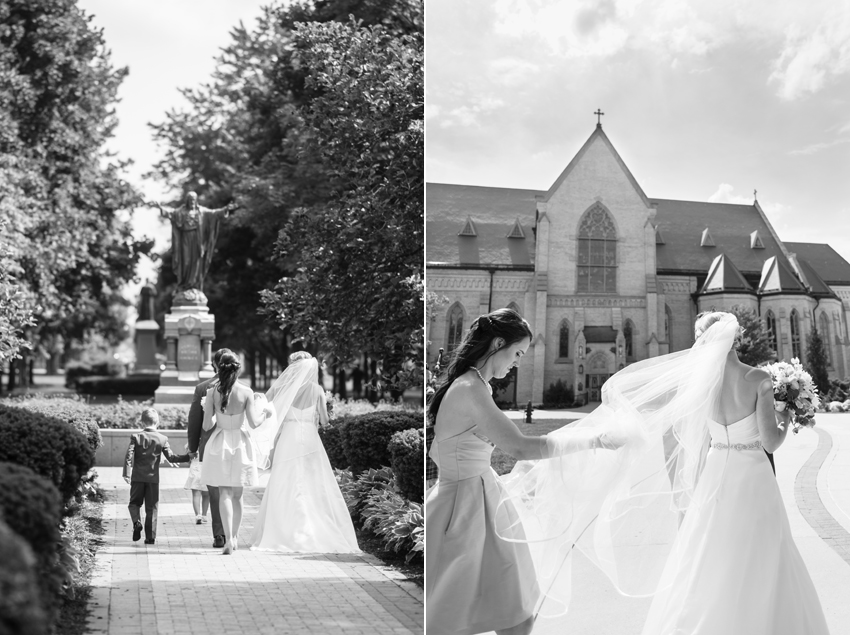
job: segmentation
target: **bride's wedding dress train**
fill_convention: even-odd
[[[828,630],[816,590],[792,537],[787,513],[768,459],[761,448],[756,418],[754,414],[727,426],[708,420],[711,447],[689,508],[666,566],[642,635],[826,635]]]
[[[314,553],[359,553],[354,527],[345,502],[318,433],[316,408],[317,392],[308,400],[314,404],[305,408],[290,407],[281,423],[281,431],[273,457],[269,481],[264,494],[251,541],[251,550]],[[313,392],[322,390],[317,384]]]

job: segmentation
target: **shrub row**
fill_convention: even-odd
[[[335,470],[337,479],[353,520],[359,526],[379,537],[387,550],[404,554],[406,562],[421,559],[424,553],[424,518],[421,504],[406,500],[397,490],[397,484],[389,467],[379,469],[370,469],[355,477],[348,470]]]
[[[66,365],[65,370],[65,383],[67,387],[72,388],[76,386],[77,381],[81,378],[91,376],[111,376],[116,377],[121,375],[125,372],[125,368],[124,364],[116,360],[110,360],[93,363],[77,362],[71,362]]]
[[[0,519],[0,561],[3,565],[0,569],[0,633],[30,633],[34,635],[40,635],[46,632],[48,623],[39,592],[36,569],[36,559],[28,543],[16,533],[4,522]]]
[[[40,414],[55,420],[67,423],[85,436],[92,450],[96,452],[103,444],[100,427],[91,407],[79,399],[27,397],[0,404],[0,417],[7,408],[17,409]]]
[[[30,469],[21,465],[0,461],[0,516],[11,531],[27,542],[34,557],[30,561],[25,554],[18,562],[18,576],[24,581],[34,575],[37,592],[21,599],[33,603],[32,610],[36,618],[41,614],[49,625],[54,622],[59,606],[63,581],[67,577],[60,564],[60,538],[59,525],[62,513],[62,503],[60,493],[53,484]],[[44,632],[33,629],[20,632]],[[11,617],[19,620],[24,618],[19,615]],[[3,569],[7,568],[5,559]]]
[[[86,436],[67,422],[37,409],[30,410],[18,405],[0,404],[0,461],[10,461],[28,467],[54,484],[66,502],[72,498],[80,485],[82,479],[94,464],[97,443],[94,448]]]
[[[321,437],[332,466],[338,469],[350,469],[355,476],[370,470],[391,466],[396,476],[401,492],[410,500],[420,503],[423,499],[423,437],[421,412],[404,410],[400,411],[381,411],[349,417],[332,422],[331,426],[320,430]]]
[[[161,383],[158,375],[132,375],[125,377],[93,376],[76,379],[76,391],[82,394],[97,395],[153,395]]]

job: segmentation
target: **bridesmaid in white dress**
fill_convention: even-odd
[[[243,488],[257,485],[257,451],[247,427],[254,428],[261,424],[271,412],[263,410],[267,400],[260,394],[254,394],[250,388],[236,380],[241,367],[237,357],[231,353],[224,353],[219,363],[218,381],[210,386],[202,404],[204,411],[203,429],[208,430],[217,425],[206,445],[204,460],[201,464],[201,481],[206,485],[220,487],[220,508],[225,537],[224,555],[228,555],[238,548],[237,540],[242,518],[242,498]]]
[[[266,395],[276,409],[279,426],[276,432],[262,427],[257,433],[262,457],[264,440],[270,436],[274,441],[270,455],[271,473],[251,540],[251,550],[310,553],[359,553],[353,523],[318,433],[318,426],[328,424],[325,393],[318,381],[318,361],[306,352],[296,352],[290,358],[290,364]]]

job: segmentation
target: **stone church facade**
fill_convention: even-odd
[[[633,362],[690,347],[693,342],[692,324],[699,311],[739,306],[755,310],[769,330],[779,359],[805,358],[808,338],[815,325],[827,345],[830,377],[850,376],[850,334],[847,321],[850,308],[850,264],[827,244],[781,242],[757,201],[748,206],[648,198],[599,125],[552,186],[544,191],[428,183],[426,187],[426,266],[428,291],[444,301],[431,309],[427,320],[428,362],[433,364],[441,349],[450,353],[476,316],[508,305],[521,313],[530,323],[535,336],[510,389],[500,397],[507,402],[542,404],[544,389],[560,380],[572,387],[578,400],[599,401],[602,384],[611,374]]]

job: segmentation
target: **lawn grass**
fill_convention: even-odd
[[[569,419],[548,419],[529,424],[516,421],[514,422],[523,434],[529,436],[541,436],[566,425],[574,421]],[[500,476],[511,471],[517,460],[504,452],[500,448],[495,448],[491,456],[491,466]]]

